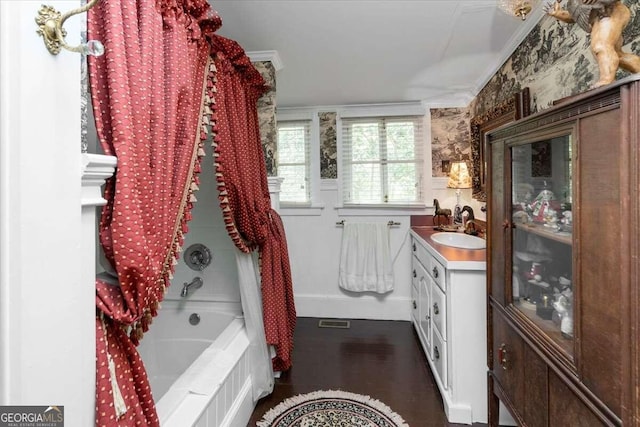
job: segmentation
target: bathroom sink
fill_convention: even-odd
[[[440,232],[432,235],[431,238],[434,242],[447,246],[465,249],[482,249],[486,248],[486,241],[481,238],[462,233]]]

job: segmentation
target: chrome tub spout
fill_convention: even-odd
[[[189,283],[184,282],[183,287],[181,293],[181,297],[187,297],[189,293],[189,290],[193,289],[194,290],[201,288],[203,284],[203,280],[200,277],[196,277]]]

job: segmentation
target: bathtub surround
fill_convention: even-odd
[[[189,301],[167,301],[163,303],[163,315],[157,318],[153,328],[148,332],[138,348],[145,362],[155,400],[161,427],[224,427],[246,425],[254,406],[252,398],[249,353],[249,342],[239,303],[232,305],[224,303]],[[195,314],[199,315],[200,323],[196,325],[189,324],[189,318]]]

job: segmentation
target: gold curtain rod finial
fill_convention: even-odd
[[[100,41],[92,40],[78,46],[69,46],[65,40],[67,33],[63,26],[64,22],[70,17],[87,11],[97,4],[100,0],[92,0],[84,6],[70,11],[63,15],[51,6],[46,5],[42,5],[35,20],[39,28],[36,32],[43,37],[46,48],[53,55],[57,55],[62,48],[72,51],[88,55],[99,56],[104,53],[104,47]]]

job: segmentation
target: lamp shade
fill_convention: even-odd
[[[448,184],[447,187],[449,188],[462,189],[471,188],[472,182],[466,162],[462,161],[457,161],[452,163],[450,171]]]

